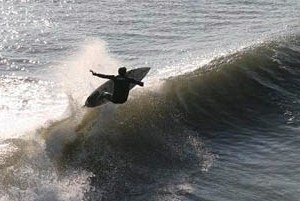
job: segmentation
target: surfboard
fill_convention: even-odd
[[[88,107],[94,107],[102,105],[108,102],[109,101],[101,96],[101,95],[104,91],[105,92],[113,93],[114,82],[112,80],[108,80],[103,84],[101,85],[89,95],[85,102],[85,106]],[[150,69],[149,67],[141,67],[143,68],[132,69],[134,70],[129,70],[126,74],[127,77],[132,78],[136,80],[140,81],[146,76]],[[130,91],[135,85],[137,84],[130,84]]]

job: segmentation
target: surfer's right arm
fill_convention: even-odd
[[[115,76],[111,75],[108,75],[97,73],[92,70],[89,71],[93,74],[93,75],[101,78],[110,79],[114,79]]]

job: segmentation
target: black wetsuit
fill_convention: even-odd
[[[126,102],[128,98],[130,88],[130,84],[135,84],[142,85],[143,83],[134,79],[119,75],[115,76],[113,75],[95,74],[95,76],[112,80],[114,83],[113,94],[106,92],[103,95],[105,98],[114,103],[120,104]]]

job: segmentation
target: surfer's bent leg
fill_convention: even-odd
[[[105,92],[100,96],[102,96],[106,99],[112,102],[113,102],[112,98],[112,94],[107,92]]]

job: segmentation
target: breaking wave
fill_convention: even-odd
[[[1,152],[0,165],[2,169],[1,184],[8,184],[0,192],[1,196],[8,199],[15,196],[15,188],[20,189],[19,198],[53,200],[53,196],[58,200],[142,200],[157,199],[176,189],[168,188],[170,183],[193,173],[208,171],[218,156],[206,146],[205,139],[213,137],[220,131],[227,133],[230,139],[230,129],[249,130],[262,129],[271,130],[286,126],[299,126],[300,115],[299,92],[300,86],[299,78],[300,48],[299,35],[291,38],[258,44],[215,59],[191,72],[167,78],[154,90],[150,90],[152,86],[134,90],[129,101],[122,105],[107,104],[101,107],[90,109],[82,108],[80,104],[82,96],[72,82],[68,83],[70,113],[62,120],[49,122],[32,134],[41,140],[15,139],[2,140],[0,146]],[[1,82],[12,80],[16,82],[29,83],[28,91],[32,94],[29,88],[36,86],[38,91],[48,84],[32,80],[24,80],[2,77]],[[82,66],[106,66],[89,58],[90,64],[83,63]],[[102,54],[102,60],[111,61],[106,54]],[[81,83],[70,72],[74,83]],[[64,78],[68,77],[69,68],[64,74]],[[15,171],[8,171],[13,164]],[[117,62],[112,62],[113,66],[117,67]],[[91,50],[85,50],[95,52],[94,46]],[[22,178],[30,178],[24,182]],[[80,71],[88,72],[87,68]],[[20,94],[25,95],[21,89]],[[100,48],[100,53],[105,51]],[[87,53],[83,57],[91,55]],[[29,188],[33,191],[25,190]]]
[[[125,198],[138,200],[152,196],[159,196],[161,187],[171,179],[181,177],[187,172],[196,170],[207,171],[212,165],[217,156],[205,146],[203,139],[212,136],[219,131],[229,131],[233,129],[253,130],[258,129],[276,129],[282,126],[299,126],[299,77],[300,49],[299,36],[260,44],[215,59],[194,71],[166,79],[157,91],[145,90],[133,94],[134,98],[130,99],[126,104],[119,106],[108,104],[102,107],[86,111],[82,118],[78,121],[71,117],[55,124],[43,131],[45,137],[47,150],[52,159],[56,160],[63,169],[82,169],[94,174],[90,181],[95,190],[86,193],[91,200],[116,200]],[[58,151],[52,147],[57,146],[58,142],[63,142]],[[150,188],[153,193],[148,194]]]

